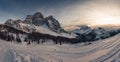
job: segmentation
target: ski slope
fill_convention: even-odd
[[[84,45],[83,43],[79,44],[69,45],[65,44],[61,45],[51,45],[41,44],[39,45],[35,44],[29,45],[21,44],[6,42],[2,40],[0,40],[0,62],[120,62],[120,34],[119,34],[115,36],[107,39],[96,41],[89,45]]]

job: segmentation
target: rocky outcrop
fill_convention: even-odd
[[[27,15],[25,21],[24,19],[24,23],[31,24],[32,24],[32,22],[33,16],[31,15]]]
[[[99,27],[94,29],[93,30],[93,31],[96,35],[96,39],[103,39],[109,37],[110,37],[110,33],[103,28]]]
[[[46,20],[44,20],[46,25],[53,31],[57,32],[58,33],[65,32],[60,25],[60,24],[53,16],[49,16],[44,19]]]
[[[6,25],[16,28],[20,28],[20,23],[24,23],[23,22],[22,20],[15,20],[9,19],[5,22],[5,26]]]
[[[27,22],[19,20],[15,20],[9,19],[5,22],[5,25],[18,29],[26,32],[35,32],[36,28],[34,28],[34,25],[27,24]]]

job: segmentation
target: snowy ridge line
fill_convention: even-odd
[[[120,45],[120,43],[119,43],[115,46],[117,47],[115,47],[105,55],[102,56],[98,58],[91,61],[89,62],[103,62],[107,60],[112,57],[120,51],[120,47],[119,49]],[[120,40],[120,39],[118,40],[119,42]]]

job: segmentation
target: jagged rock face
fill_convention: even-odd
[[[32,22],[33,24],[38,26],[43,25],[43,21],[44,19],[43,15],[39,12],[36,12],[33,16]]]
[[[32,22],[33,16],[31,15],[27,15],[25,21],[24,19],[24,23],[31,24],[32,24]]]
[[[33,25],[31,29],[31,25],[27,24],[26,25],[23,21],[19,20],[15,20],[9,19],[5,22],[5,25],[18,29],[26,32],[30,32],[35,31],[35,27],[34,29]]]
[[[8,25],[12,25],[14,21],[11,19],[9,19],[3,24]]]
[[[46,20],[44,20],[46,25],[53,31],[58,32],[56,33],[64,32],[64,31],[61,27],[59,22],[54,18],[52,17],[54,16],[49,16],[44,19]]]
[[[22,37],[26,36],[27,33],[21,30],[19,30],[15,28],[5,25],[0,25],[0,39],[2,39],[8,41],[13,41],[22,42],[24,38]]]
[[[20,20],[16,20],[8,19],[5,23],[5,25],[10,26],[15,28],[19,28],[21,26],[18,24],[23,22]]]

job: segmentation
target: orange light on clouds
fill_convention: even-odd
[[[77,4],[69,7],[64,8],[64,9],[65,10],[61,11],[60,15],[61,14],[60,16],[62,17],[61,19],[64,23],[62,24],[66,25],[64,24],[69,25],[105,25],[107,24],[120,25],[120,6],[118,2],[113,0],[90,0],[81,4]]]
[[[101,12],[103,11],[99,12],[100,11],[96,12],[92,13],[91,12],[90,17],[93,22],[93,23],[90,24],[95,25],[101,25],[112,24],[116,25],[120,24],[120,16],[116,16],[112,14],[105,12]],[[114,13],[114,12],[113,11],[113,13]]]

